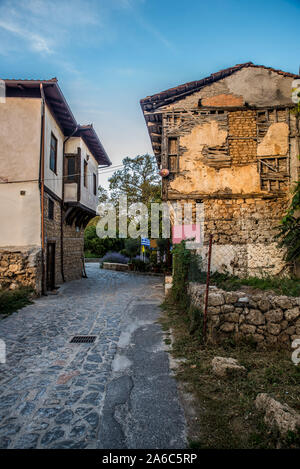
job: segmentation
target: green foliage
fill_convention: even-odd
[[[32,288],[27,287],[23,287],[16,290],[10,291],[12,290],[0,290],[0,314],[10,314],[27,305],[32,303],[31,298],[33,294]]]
[[[111,199],[115,203],[121,195],[127,195],[128,203],[141,202],[147,204],[150,200],[155,199],[160,196],[160,178],[158,174],[157,165],[155,158],[148,154],[144,155],[139,155],[134,158],[127,157],[123,159],[123,168],[116,171],[109,179],[109,187]]]
[[[98,199],[99,203],[104,203],[108,201],[109,199],[109,195],[107,190],[101,186],[99,186],[98,189]]]
[[[211,283],[224,290],[231,291],[238,290],[242,286],[250,286],[262,290],[271,290],[279,294],[289,296],[300,296],[300,283],[298,279],[283,277],[284,278],[267,276],[262,278],[254,277],[241,278],[216,272],[211,275]],[[204,282],[204,276],[200,277],[195,281]]]
[[[98,256],[98,257],[102,257],[109,251],[119,251],[124,248],[124,240],[119,238],[101,238],[101,239],[97,236],[96,229],[96,225],[91,225],[86,228],[84,235],[84,247],[85,251],[89,251],[89,252]]]
[[[197,330],[199,334],[202,339],[203,323],[203,315],[201,311],[191,304],[188,292],[188,284],[191,279],[191,274],[193,275],[199,268],[200,270],[199,257],[190,250],[186,249],[185,241],[181,241],[181,244],[176,244],[173,248],[173,282],[171,294],[171,299],[182,311],[185,316],[187,323],[189,324],[190,334],[194,334]]]
[[[186,306],[188,302],[188,297],[187,293],[189,273],[189,269],[191,261],[192,254],[190,250],[186,249],[185,242],[181,240],[181,243],[177,244],[173,247],[173,274],[172,297],[173,301],[177,304],[182,306]]]
[[[155,252],[151,252],[150,255],[150,260],[149,258],[151,265],[156,266],[157,266],[157,253]]]
[[[277,236],[280,246],[286,248],[285,258],[287,262],[294,262],[300,259],[300,218],[299,214],[300,206],[300,179],[296,184],[293,191],[293,196],[290,205],[286,214],[282,220],[281,224],[278,228],[279,232]]]
[[[289,207],[286,214],[282,219],[281,224],[278,228],[279,232],[278,231],[277,237],[279,241],[280,246],[286,249],[285,261],[294,263],[300,259],[300,213],[299,215],[300,207],[300,179],[295,184],[293,191],[293,196]],[[300,99],[292,112],[295,114],[297,119],[299,119],[300,113]],[[300,98],[300,92],[299,91],[298,96]],[[298,157],[300,160],[300,155]]]
[[[148,264],[143,261],[139,259],[133,259],[132,258],[131,263],[133,266],[133,270],[136,271],[141,272],[145,272],[149,270],[149,264]]]
[[[129,238],[125,240],[125,252],[131,259],[139,253],[140,249],[140,240],[139,238],[135,239],[131,238]]]
[[[169,244],[169,240],[165,238],[158,238],[157,241],[157,245],[159,252],[162,258],[167,252],[167,251]]]
[[[84,257],[88,259],[91,259],[98,258],[98,255],[89,251],[90,250],[86,250],[84,253]]]

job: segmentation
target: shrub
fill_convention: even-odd
[[[109,252],[105,254],[100,260],[101,263],[105,262],[118,263],[123,264],[127,264],[129,259],[125,256],[117,252]]]
[[[94,254],[98,257],[104,256],[106,252],[113,251],[119,251],[124,248],[124,240],[119,238],[99,238],[96,231],[96,226],[91,226],[87,227],[84,234],[84,247],[85,251],[89,251],[90,253]]]
[[[140,249],[140,239],[137,239],[129,238],[125,240],[125,250],[127,254],[131,259],[139,253]]]
[[[148,271],[149,267],[148,263],[146,263],[139,258],[134,258],[136,259],[132,259],[132,261],[131,261],[134,267],[134,269],[135,271],[144,272]]]
[[[0,314],[10,314],[15,311],[23,307],[32,303],[31,299],[33,295],[33,289],[29,287],[21,287],[15,290],[0,290]]]

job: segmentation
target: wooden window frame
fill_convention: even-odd
[[[94,172],[93,174],[93,192],[96,197],[97,194],[97,176]]]
[[[179,172],[179,140],[178,136],[169,136],[168,135],[166,144],[167,154],[167,166],[169,170],[170,173],[175,173]],[[176,152],[174,153],[172,152],[171,154],[170,149],[170,142],[171,140],[176,141]],[[170,164],[170,157],[176,157],[176,169],[171,169]]]
[[[65,175],[66,173],[65,181],[70,183],[77,182],[77,172],[78,172],[77,168],[78,164],[77,163],[78,159],[78,155],[76,154],[68,154],[70,155],[65,155]],[[74,166],[74,173],[72,176],[69,172],[68,163],[71,158],[75,159],[74,160],[75,165]]]
[[[84,187],[88,188],[88,172],[87,174],[88,168],[88,162],[84,159],[83,176],[83,181]]]
[[[56,174],[57,176],[57,156],[58,140],[54,134],[55,133],[51,132],[50,143],[50,147],[49,164],[50,170]],[[52,162],[51,153],[52,155],[52,150],[54,150],[54,167],[52,167],[51,160]],[[55,145],[53,149],[53,142],[54,140]]]

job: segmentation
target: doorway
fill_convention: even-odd
[[[55,289],[55,243],[53,242],[48,242],[47,245],[47,279],[46,277],[47,283],[46,281],[47,286],[47,290],[51,290]]]

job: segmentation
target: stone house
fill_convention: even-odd
[[[0,286],[14,288],[20,285],[32,286],[38,294],[52,288],[63,282],[81,277],[83,268],[83,231],[88,221],[96,214],[99,165],[109,166],[111,163],[92,125],[80,126],[76,121],[58,85],[57,78],[49,80],[5,80],[6,98],[0,102],[0,211],[1,217],[0,240]]]
[[[300,76],[248,62],[214,73],[208,77],[172,88],[141,100],[141,105],[159,168],[168,170],[162,181],[162,196],[164,201],[195,204],[202,202],[204,209],[204,246],[198,251],[205,259],[209,234],[213,235],[212,269],[228,272],[240,276],[268,274],[278,274],[285,270],[283,255],[274,239],[275,230],[287,207],[293,183],[299,178],[299,120],[291,111],[295,105],[292,101],[292,82]]]

